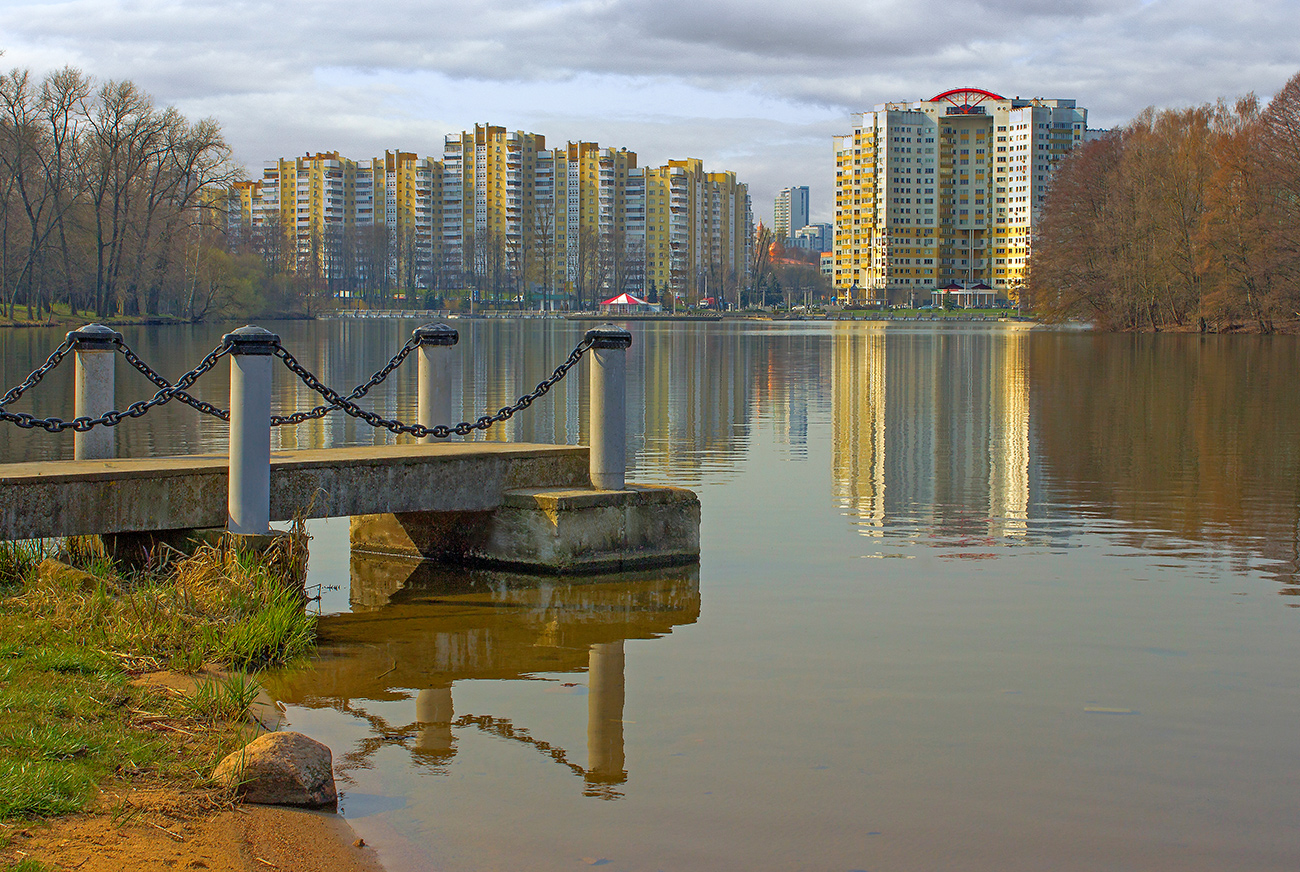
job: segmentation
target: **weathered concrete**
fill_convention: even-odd
[[[299,515],[309,518],[420,511],[488,511],[500,506],[507,491],[525,487],[574,488],[589,484],[587,448],[513,443],[476,442],[430,445],[371,446],[273,453],[271,460],[271,520],[284,521]],[[0,541],[74,535],[224,527],[227,520],[227,458],[216,455],[141,459],[39,462],[0,465]]]
[[[699,560],[700,503],[693,492],[676,488],[630,485],[622,490],[610,491],[568,487],[531,487],[507,491],[496,511],[475,513],[426,512],[359,516],[352,519],[351,540],[353,552],[420,557],[468,564],[571,573],[616,572],[645,567],[689,563]]]

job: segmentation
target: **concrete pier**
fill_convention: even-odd
[[[353,516],[350,531],[352,551],[482,566],[539,569],[564,575],[613,572],[694,562],[699,558],[700,503],[693,492],[678,488],[629,485],[622,490],[610,491],[581,488],[524,488],[507,491],[493,511],[449,513],[429,512]]]
[[[523,487],[584,487],[588,480],[587,450],[581,447],[480,442],[433,445],[391,445],[271,453],[270,520],[287,521],[300,514],[307,518],[334,517],[383,512],[491,510],[500,505],[506,491]],[[36,462],[0,465],[0,541],[86,534],[225,527],[227,511],[227,458],[223,455],[137,459]]]
[[[695,562],[699,556],[699,501],[693,492],[675,488],[630,486],[618,491],[591,489],[586,447],[476,442],[362,447],[273,453],[270,462],[270,520],[352,516],[351,538],[354,551],[555,573],[592,573]],[[173,542],[195,529],[222,528],[227,523],[228,463],[224,455],[146,459],[42,462],[0,465],[0,541],[76,535],[142,533]]]

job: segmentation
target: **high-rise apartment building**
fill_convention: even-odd
[[[663,166],[644,169],[645,255],[645,291],[660,298],[668,294],[681,301],[697,301],[707,298],[736,300],[735,290],[747,279],[753,240],[752,205],[746,184],[738,182],[733,172],[705,173],[700,159],[672,160]]]
[[[792,239],[798,231],[810,223],[809,216],[810,201],[809,188],[805,186],[783,188],[775,198],[773,233],[775,238],[784,244],[788,239]]]
[[[382,279],[391,286],[422,287],[419,277],[429,273],[440,246],[434,223],[442,188],[442,171],[439,163],[407,152],[388,152],[385,157],[356,162],[331,151],[268,162],[260,179],[235,183],[229,202],[229,227],[232,237],[257,243],[277,267],[321,278],[343,296],[374,286]],[[381,237],[374,228],[386,228]]]
[[[445,136],[441,161],[398,150],[368,161],[353,161],[333,152],[268,162],[260,180],[236,183],[225,200],[231,238],[257,237],[282,268],[321,277],[341,294],[374,287],[381,276],[395,289],[488,289],[494,295],[524,296],[531,304],[569,299],[588,307],[602,294],[672,295],[687,302],[721,294],[746,280],[752,242],[752,213],[747,188],[730,172],[706,173],[700,160],[671,161],[661,168],[638,168],[636,153],[582,141],[549,150],[542,135],[477,124],[473,130]]]
[[[957,284],[965,288],[982,283],[1015,300],[1022,282],[1034,231],[1056,164],[1087,135],[1087,111],[1068,99],[1008,98],[982,90],[966,88],[942,93],[928,100],[879,104],[874,111],[857,116],[852,134],[834,137],[836,160],[835,287],[842,296],[873,302],[928,301],[931,290]]]

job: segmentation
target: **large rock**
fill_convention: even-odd
[[[276,732],[260,736],[242,749],[227,756],[217,767],[213,774],[213,780],[233,788],[245,801],[260,804],[318,807],[333,805],[338,801],[332,768],[332,754],[327,746],[296,732]]]

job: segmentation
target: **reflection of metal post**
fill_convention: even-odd
[[[623,714],[625,694],[624,641],[592,645],[589,655],[588,740],[588,760],[587,781],[595,783],[621,783],[626,781],[623,729]]]
[[[449,362],[450,352],[445,350],[458,343],[458,331],[444,324],[425,324],[412,332],[418,344],[419,365],[418,376],[418,423],[429,428],[439,425],[450,425],[458,422],[452,419],[451,384]],[[429,435],[422,440],[427,443],[440,441]]]
[[[98,418],[115,407],[115,351],[122,338],[121,334],[103,325],[91,324],[67,333],[67,338],[73,341],[76,363],[74,408],[76,417]],[[115,457],[115,428],[102,425],[85,432],[76,431],[74,435],[74,458],[78,460],[105,459]]]
[[[454,715],[451,686],[427,688],[419,691],[416,702],[416,718],[419,728],[414,748],[417,753],[443,759],[450,757],[453,752],[453,744],[452,723]]]
[[[629,332],[612,324],[606,324],[588,331],[585,336],[593,341],[592,352],[590,407],[591,418],[589,460],[592,486],[599,489],[620,490],[624,488],[626,467],[626,356],[633,339]]]
[[[231,348],[228,506],[227,529],[230,533],[264,535],[269,532],[270,510],[270,418],[272,383],[272,354],[279,341],[279,336],[259,327],[246,326],[226,335],[225,340]]]

